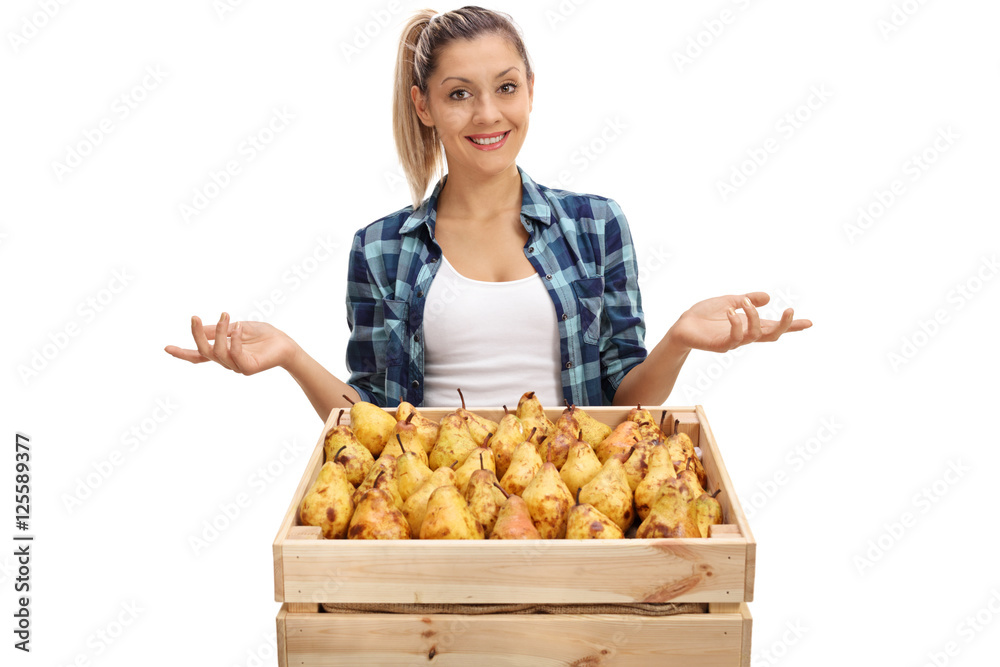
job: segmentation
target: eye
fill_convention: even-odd
[[[514,94],[519,86],[513,82],[506,82],[500,85],[499,91],[504,94]]]
[[[450,99],[461,100],[468,99],[470,93],[463,89],[457,89],[449,94]]]

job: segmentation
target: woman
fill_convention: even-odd
[[[351,332],[347,357],[351,376],[346,383],[331,375],[284,333],[262,322],[231,323],[225,312],[217,325],[205,327],[196,316],[191,324],[197,351],[168,346],[166,352],[196,364],[211,360],[246,376],[280,365],[295,378],[323,420],[333,408],[361,399],[389,407],[404,399],[416,405],[454,405],[460,385],[471,405],[514,403],[524,391],[535,391],[544,405],[663,404],[691,348],[723,352],[754,341],[773,341],[786,332],[809,328],[809,320],[795,320],[789,308],[778,322],[761,320],[756,309],[769,299],[761,292],[707,299],[687,310],[647,355],[635,256],[625,216],[613,199],[553,190],[537,184],[515,164],[529,125],[534,77],[522,37],[506,15],[472,6],[442,14],[420,11],[404,27],[396,67],[394,99],[394,134],[414,204],[377,221],[356,233],[350,257],[347,303]],[[441,161],[442,148],[449,169],[426,200],[420,201]]]

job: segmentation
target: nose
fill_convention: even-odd
[[[474,110],[474,115],[473,119],[475,123],[483,125],[493,125],[501,120],[502,115],[495,99],[490,94],[477,97]]]

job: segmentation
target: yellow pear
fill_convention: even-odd
[[[458,489],[452,484],[435,489],[428,500],[426,514],[420,530],[420,539],[485,539],[483,526],[476,520]]]
[[[506,474],[500,479],[500,485],[508,494],[520,495],[544,464],[537,452],[536,447],[529,439],[518,445]]]
[[[471,434],[477,445],[482,446],[489,434],[495,433],[498,427],[497,423],[470,411],[466,409],[464,397],[460,388],[458,390],[461,402],[461,408],[457,410],[458,414],[466,420]]]
[[[588,503],[604,514],[617,524],[623,531],[627,531],[635,516],[632,493],[625,475],[623,463],[620,457],[612,456],[605,463],[595,477],[580,489],[579,499],[580,503]]]
[[[636,538],[671,538],[700,537],[701,533],[694,516],[693,505],[681,490],[676,478],[664,483],[646,518],[642,522],[636,532]]]
[[[511,494],[506,499],[500,510],[489,539],[542,539],[532,520],[526,503],[520,496]],[[498,484],[497,488],[506,493]]]
[[[449,467],[462,464],[470,453],[479,446],[472,436],[466,420],[455,411],[444,416],[441,421],[441,426],[438,438],[429,455],[429,467],[433,470],[443,467]]]
[[[722,491],[718,490],[712,494],[704,493],[693,501],[693,510],[695,521],[698,526],[701,537],[709,537],[709,526],[721,524],[723,520],[723,511],[721,505],[715,497]]]
[[[590,504],[577,502],[570,510],[567,518],[566,539],[624,539],[624,533],[617,524]]]
[[[669,450],[663,443],[654,447],[649,457],[648,472],[635,489],[634,498],[637,514],[642,520],[647,517],[663,483],[675,478],[676,474]]]
[[[496,468],[492,451],[486,445],[473,450],[466,459],[455,471],[456,480],[455,484],[464,495],[470,479],[474,472],[484,468],[490,470],[495,474]]]
[[[528,508],[533,521],[543,539],[562,539],[566,533],[566,523],[570,507],[573,505],[573,498],[562,479],[554,463],[546,462],[521,494]]]
[[[340,424],[340,419],[345,411],[341,410],[338,416],[337,423],[326,436],[324,447],[326,461],[334,461],[342,464],[346,470],[348,481],[356,487],[363,481],[368,472],[374,464],[374,458],[368,449],[361,444],[355,436],[351,427]]]
[[[534,428],[534,435],[530,438],[535,445],[540,444],[554,426],[552,422],[545,414],[544,409],[534,392],[526,392],[519,400],[516,415],[521,420],[526,432],[530,432]]]
[[[396,422],[395,416],[374,404],[364,401],[353,402],[350,410],[351,426],[357,439],[369,450],[373,457],[377,457],[392,436]],[[350,401],[346,394],[344,398]]]
[[[376,539],[380,540],[397,539],[410,539],[410,530],[409,525],[402,513],[396,506],[390,494],[380,488],[372,488],[366,492],[357,506],[351,520],[348,532],[348,539]]]
[[[670,448],[673,462],[678,471],[686,467],[689,459],[693,459],[693,467],[699,482],[704,487],[707,483],[707,477],[703,466],[696,453],[695,446],[688,435],[678,430],[680,419],[675,419],[672,434],[666,438],[666,444]]]
[[[428,454],[423,450],[422,446],[419,442],[413,441],[406,442],[400,433],[395,433],[392,440],[386,445],[380,456],[390,455],[398,458],[408,451],[411,451],[417,457],[427,466],[429,462]]]
[[[578,425],[578,429],[580,433],[579,439],[588,443],[592,448],[595,447],[612,432],[612,428],[606,424],[596,419],[581,408],[571,405],[568,409]]]
[[[403,505],[403,499],[399,492],[396,480],[396,461],[395,457],[382,455],[376,462],[363,482],[356,490],[352,498],[356,507],[365,493],[372,488],[378,488],[388,493],[393,499],[395,505],[401,509]]]
[[[446,467],[435,470],[427,480],[403,502],[403,512],[410,526],[412,535],[419,536],[421,526],[425,516],[428,500],[433,491],[441,486],[454,485],[455,479],[454,469]]]
[[[501,479],[506,472],[517,446],[526,439],[526,433],[521,421],[514,413],[510,413],[505,404],[504,408],[505,415],[498,424],[496,432],[489,441],[489,447],[494,453],[497,477]]]
[[[396,415],[397,423],[394,430],[402,436],[405,443],[418,442],[422,448],[425,454],[429,454],[438,436],[440,429],[439,423],[432,420],[423,415],[410,403],[401,401],[397,409]]]
[[[560,470],[560,474],[568,489],[574,497],[579,489],[593,478],[602,469],[602,464],[589,444],[581,440],[577,440],[571,446],[565,463]]]
[[[624,465],[624,469],[631,489],[634,492],[639,483],[646,475],[648,471],[648,460],[651,453],[656,444],[656,441],[640,440],[635,444],[635,448]]]
[[[557,468],[561,468],[565,463],[567,459],[569,450],[573,443],[577,442],[577,433],[556,427],[542,443],[537,446],[538,452],[543,461],[551,461]]]
[[[489,469],[479,469],[472,474],[465,492],[464,497],[472,514],[483,527],[486,537],[490,536],[500,511],[506,498],[498,486],[495,474]]]
[[[425,461],[426,453],[418,448],[413,451],[405,451],[396,461],[396,479],[399,492],[404,501],[424,483],[433,474]]]
[[[352,498],[354,489],[348,480],[343,466],[329,460],[322,467],[315,482],[305,496],[300,507],[300,517],[302,524],[321,527],[324,537],[330,539],[338,539],[346,537],[348,526],[355,507]]]

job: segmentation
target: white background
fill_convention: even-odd
[[[757,665],[933,664],[984,665],[1000,652],[1000,585],[993,524],[998,455],[995,425],[987,416],[997,400],[997,174],[1000,5],[988,1],[725,2],[498,2],[522,27],[537,74],[531,133],[517,162],[538,182],[601,194],[622,204],[638,246],[649,345],[692,303],[719,294],[764,289],[816,324],[811,330],[729,355],[692,354],[668,404],[704,404],[758,541],[753,647]],[[401,20],[424,3],[245,2],[223,13],[211,2],[70,2],[46,18],[39,1],[4,2],[0,54],[0,284],[3,290],[2,467],[5,542],[14,534],[11,490],[14,432],[32,437],[32,649],[29,657],[13,649],[13,547],[0,549],[4,654],[25,665],[254,664],[273,664],[274,616],[271,543],[322,424],[293,381],[279,370],[246,379],[209,364],[190,366],[163,353],[165,344],[190,346],[189,317],[248,319],[261,311],[333,372],[344,376],[346,244],[354,230],[409,203],[390,137],[391,75]],[[179,212],[230,159],[242,170],[190,221]],[[249,501],[229,527],[198,551],[189,541],[243,493]],[[295,116],[251,161],[239,146],[266,127],[276,108]],[[718,187],[741,168],[751,175],[724,199]],[[53,166],[76,149],[89,153],[68,173]],[[109,645],[97,637],[120,620],[130,623]],[[111,129],[94,148],[85,144],[105,118]],[[773,149],[762,166],[742,164],[766,145]],[[881,213],[854,232],[860,206]],[[901,194],[879,212],[878,192],[886,202],[894,179]],[[122,94],[135,106],[123,117]]]

